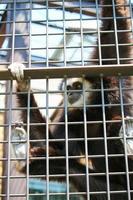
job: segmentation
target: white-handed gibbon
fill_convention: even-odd
[[[68,152],[69,160],[68,164],[69,170],[69,182],[75,187],[78,192],[86,192],[82,196],[87,200],[87,187],[89,187],[90,197],[91,200],[106,200],[108,199],[106,191],[108,190],[107,185],[108,185],[110,192],[110,200],[124,200],[133,199],[132,194],[127,192],[130,183],[130,189],[133,189],[132,176],[124,172],[133,168],[132,156],[126,159],[123,143],[120,138],[116,139],[119,135],[122,124],[122,119],[123,115],[121,107],[121,100],[123,97],[124,109],[124,116],[133,116],[132,106],[127,105],[131,104],[133,99],[131,90],[123,90],[122,97],[120,91],[120,82],[118,77],[103,77],[102,79],[98,77],[90,77],[87,75],[83,78],[78,78],[68,79],[65,84],[63,83],[60,85],[62,90],[66,89],[68,106],[67,110],[68,132]],[[45,141],[41,142],[37,140],[46,139],[46,119],[41,114],[37,106],[33,93],[30,93],[30,139],[37,142],[30,142],[30,157],[44,157],[36,160],[31,159],[29,166],[29,173],[32,175],[46,175],[46,162],[45,155],[49,154],[49,173],[52,180],[56,179],[65,181],[64,174],[66,174],[66,117],[66,110],[62,108],[56,110],[51,118],[54,125],[49,125],[49,151],[48,153]],[[99,41],[100,40],[101,47],[96,47],[92,55],[93,63],[91,64],[100,64],[98,60],[101,60],[101,64],[118,64],[131,63],[131,40],[129,8],[126,0],[111,0],[105,1],[103,0],[101,6],[102,10],[101,15],[102,24]],[[17,83],[17,95],[19,107],[27,107],[28,94],[19,92],[26,92],[29,87],[28,81],[24,80],[23,71],[24,65],[17,63],[15,63],[9,66],[9,67],[13,76],[16,77]],[[132,77],[124,77],[121,81],[122,88],[131,88],[132,84]],[[26,126],[27,121],[27,110],[22,112],[21,118]],[[81,156],[85,155],[88,151],[88,162],[82,162]],[[89,186],[87,184],[87,170],[86,165],[88,166],[88,170],[91,174],[89,177]],[[87,131],[87,151],[85,145],[85,125]],[[26,165],[19,171],[26,172]],[[101,87],[105,88],[104,95],[101,91]],[[34,123],[39,123],[42,125],[31,125]],[[62,176],[54,178],[54,174]],[[64,101],[62,101],[60,105],[64,106]],[[115,139],[107,139],[110,137],[115,137]],[[104,123],[104,115],[107,123]],[[105,141],[108,144],[106,149]],[[106,173],[109,172],[108,179]],[[97,173],[102,173],[98,177]],[[103,107],[105,108],[105,112],[103,112]],[[126,167],[128,161],[128,170]],[[106,183],[109,179],[109,185]],[[84,111],[86,112],[86,116],[84,115]],[[108,153],[108,157],[104,156]],[[99,190],[99,194],[95,193]],[[107,137],[106,141],[103,138]]]

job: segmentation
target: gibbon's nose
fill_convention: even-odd
[[[72,93],[68,93],[68,102],[71,104],[76,103],[74,102],[78,101],[81,96],[81,94],[76,92],[77,93],[74,92]]]

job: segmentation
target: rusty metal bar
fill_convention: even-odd
[[[66,67],[65,68],[63,67],[58,68],[58,67],[37,68],[28,68],[24,69],[24,75],[26,79],[30,77],[30,78],[35,79],[54,78],[61,78],[65,76],[70,77],[80,77],[86,75],[90,77],[103,76],[129,76],[133,75],[133,65],[131,64],[120,64],[122,65],[117,65],[91,66]],[[1,67],[0,72],[0,80],[8,80],[13,79],[9,70],[4,68],[2,69]]]

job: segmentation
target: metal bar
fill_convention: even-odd
[[[129,6],[128,4],[129,8],[130,16],[131,21],[130,19],[131,27],[131,29],[132,35],[131,35],[133,39],[133,19],[132,21],[133,18],[132,5],[131,1],[133,0],[129,0]]]
[[[26,199],[29,200],[29,155],[30,143],[29,139],[30,141],[30,95],[31,81],[29,80],[30,87],[29,88],[27,92],[28,92],[27,105],[27,134],[26,149],[26,160],[25,158],[26,164]]]
[[[30,112],[30,98],[31,84],[31,80],[29,80],[30,88],[29,86],[28,92],[27,107],[27,140],[26,147],[27,151],[25,152],[27,152],[26,157],[26,164],[27,168],[25,169],[27,169],[26,174],[26,199],[29,200],[29,155],[30,143],[29,139],[30,141],[30,120],[31,122],[30,115],[31,117]],[[29,2],[30,5],[29,6],[30,10],[29,11],[29,21],[28,26],[29,24],[29,31],[28,29],[29,35],[29,41],[28,45],[29,47],[28,51],[29,49],[28,54],[29,55],[28,62],[28,67],[31,67],[31,25],[32,15],[31,11],[32,7],[32,3],[31,0]]]
[[[64,46],[62,45],[58,45],[60,46],[55,46],[49,47],[49,49],[56,49],[54,50],[59,49],[63,49]],[[46,50],[47,48],[45,47],[32,47],[32,50]],[[16,47],[13,49],[18,50],[27,50],[30,48],[26,47]],[[115,46],[115,44],[102,44],[101,47],[105,47],[110,46],[111,47]],[[67,47],[67,49],[75,48],[79,49],[80,47],[75,45],[74,47],[74,45],[70,47]],[[6,51],[11,50],[11,48],[1,48],[0,51]],[[130,44],[122,44],[122,43],[118,45],[119,47],[122,46],[129,46],[132,44],[128,43]],[[96,47],[95,43],[94,45],[87,45],[83,47],[85,48],[92,47]],[[42,33],[41,37],[43,35],[44,36]]]
[[[6,196],[7,194],[7,200],[10,200],[10,178],[11,162],[11,157],[10,159],[11,155],[11,133],[12,117],[12,81],[10,81],[10,86],[9,90],[10,89],[9,104],[9,119],[8,117],[9,121],[8,132],[8,137],[7,135],[8,139],[7,138],[8,142],[7,145],[8,143],[7,150],[8,148],[7,153],[8,153],[7,156],[7,164],[8,162],[7,167],[8,165],[7,170],[7,191]]]
[[[48,66],[53,67],[59,67],[64,66],[64,64],[63,60],[51,60],[50,58],[49,63],[50,65]],[[68,66],[72,67],[70,66],[74,66],[78,67],[81,66],[81,61],[79,60],[71,60],[73,61],[68,61]],[[38,64],[40,68],[41,67],[40,65],[46,66],[46,62],[45,60],[41,61],[42,60],[38,61],[32,61],[31,64],[37,66]],[[88,60],[84,60],[85,64],[85,66],[88,66],[88,63],[91,63],[95,61],[95,62],[99,60],[97,59],[86,59]],[[6,66],[10,64],[10,62],[4,61],[3,60],[0,64],[1,67]],[[122,58],[119,60],[124,61],[122,60],[127,61],[133,61],[133,58]],[[112,58],[111,59],[105,58],[107,59],[103,59],[103,61],[116,61],[116,59]],[[27,61],[23,61],[24,64],[28,64],[28,62]],[[90,64],[89,66],[91,66]],[[105,66],[104,64],[103,66]],[[112,66],[114,66],[113,64]]]
[[[114,2],[114,0],[112,0],[112,8],[113,6],[112,10],[113,8],[113,13],[114,27],[115,39],[116,53],[117,64],[120,64],[120,57],[119,53],[118,42],[117,29],[117,18],[115,8],[117,6]]]
[[[27,134],[26,149],[26,168],[27,166],[26,171],[26,199],[29,200],[29,155],[30,143],[29,139],[30,141],[30,120],[31,122],[30,115],[31,117],[30,112],[30,97],[31,85],[31,81],[29,78],[29,82],[30,86],[27,92],[28,92],[27,105]],[[32,15],[31,10],[32,12],[32,4],[31,0],[30,0],[29,4],[30,3],[29,7],[30,5],[29,18],[29,32],[28,30],[29,34],[29,47],[28,51],[29,49],[28,54],[29,55],[28,62],[28,67],[31,67],[31,27]]]
[[[26,79],[29,77],[31,77],[31,79],[43,79],[48,77],[51,78],[61,78],[65,76],[70,77],[80,77],[86,75],[89,77],[106,76],[129,76],[133,75],[133,65],[131,64],[122,64],[120,65],[110,65],[98,66],[94,65],[90,66],[67,67],[63,67],[57,68],[59,67],[38,68],[28,68],[24,69],[24,75]],[[0,69],[0,80],[9,80],[13,79],[9,70],[2,68],[4,69]]]
[[[82,21],[83,21],[82,14],[82,1],[80,0],[79,5],[80,3],[80,33],[81,47],[81,59],[82,63],[81,61],[82,65],[83,67],[84,65],[84,47],[83,36],[84,38],[83,34],[83,30]]]
[[[99,19],[100,19],[98,10],[99,10],[98,4],[98,0],[96,0],[96,13],[97,27],[98,40],[97,45],[99,46],[95,48],[98,48],[98,55],[97,55],[99,58],[99,64],[102,65],[102,59],[101,48],[102,46],[100,36],[101,32],[100,31]]]
[[[104,82],[102,76],[101,78],[101,94],[102,106],[103,122],[103,129],[104,141],[105,157],[106,172],[106,176],[107,192],[107,199],[109,200],[111,199],[110,192],[110,186],[109,175],[109,171],[108,156],[108,151],[107,142],[107,138],[106,123],[105,108],[104,92],[103,87],[104,89]]]
[[[49,186],[49,181],[50,183],[49,178],[49,93],[48,95],[49,87],[49,80],[47,77],[46,82],[46,92],[47,90],[46,95],[46,196],[47,200],[48,200],[50,199],[49,194],[50,191]]]
[[[67,63],[65,62],[67,61],[66,56],[67,56],[66,51],[66,44],[67,46],[66,37],[66,25],[65,12],[65,4],[64,0],[63,0],[62,4],[63,3],[62,13],[63,11],[63,51],[64,55],[63,56],[64,60],[64,64],[65,68]]]
[[[11,162],[10,158],[11,154],[11,129],[12,125],[11,127],[12,123],[12,98],[13,84],[12,86],[13,82],[11,80],[9,84],[10,84],[9,92],[10,90],[9,103],[9,116],[8,121],[9,119],[8,138],[8,154],[7,159],[8,157],[7,178],[7,200],[10,200],[10,183],[11,179],[10,178]],[[12,33],[12,40],[11,47],[12,45],[11,57],[11,61],[13,64],[14,58],[14,54],[15,38],[15,27],[16,11],[16,0],[15,0],[13,5],[12,5],[14,10],[13,13],[12,17],[13,17]]]
[[[65,156],[66,160],[66,196],[67,200],[71,199],[70,198],[69,183],[69,155],[68,151],[69,153],[68,138],[68,114],[67,99],[67,80],[68,79],[64,78],[64,103],[65,109],[64,107],[65,111],[65,138],[66,154],[66,158]]]
[[[87,200],[90,200],[90,194],[89,179],[89,172],[88,159],[89,155],[88,150],[88,142],[87,138],[88,140],[87,129],[87,122],[86,107],[86,100],[85,96],[86,92],[84,86],[85,85],[83,80],[83,106],[84,120],[83,118],[84,126],[84,132],[85,148],[85,155],[86,171],[86,186],[87,190],[86,188],[87,196]]]
[[[48,32],[49,28],[49,20],[50,22],[49,17],[49,12],[48,7],[49,9],[48,2],[47,0],[46,3],[46,67],[50,66],[49,65],[49,30]]]

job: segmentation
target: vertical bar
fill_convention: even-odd
[[[86,186],[87,192],[86,190],[87,196],[87,200],[91,200],[90,199],[89,190],[90,192],[89,185],[89,173],[88,158],[88,147],[87,132],[87,126],[86,111],[85,93],[86,92],[84,86],[84,76],[83,79],[83,105],[84,121],[84,131],[85,147],[85,155],[86,171]],[[82,19],[82,0],[80,0],[79,4],[80,2],[80,29],[81,45],[81,58],[82,66],[84,66],[84,56],[83,51],[84,53],[83,49],[84,51],[83,44],[83,34]]]
[[[97,41],[98,39],[98,45],[97,43],[98,47],[98,51],[99,61],[99,65],[102,65],[102,61],[101,48],[101,43],[100,32],[100,28],[99,21],[100,23],[99,17],[99,13],[98,0],[95,0],[96,6],[96,14],[97,28],[97,32],[98,36]]]
[[[67,194],[67,198],[65,199],[69,200],[70,199],[69,196],[70,195],[69,192],[69,160],[68,155],[69,157],[68,152],[69,152],[68,145],[68,113],[67,115],[68,111],[67,98],[67,79],[65,76],[64,81],[64,85],[65,83],[64,88],[64,98],[65,96],[64,100],[64,104],[65,108],[64,107],[65,111],[65,137],[66,153],[66,183],[67,189],[66,187],[67,192],[66,190]]]
[[[29,143],[30,137],[30,120],[31,122],[30,117],[30,97],[31,85],[31,81],[29,78],[29,82],[30,86],[28,90],[27,109],[27,141],[26,141],[27,143],[26,148],[27,146],[26,165],[27,167],[26,172],[26,199],[29,200],[29,157],[30,141]],[[28,67],[31,67],[31,28],[32,12],[32,0],[30,0],[29,4],[30,2],[29,18],[29,58],[28,62],[29,60],[28,65],[29,63]]]
[[[128,199],[129,200],[131,200],[130,191],[130,186],[129,173],[128,168],[129,170],[128,163],[127,149],[126,144],[126,133],[125,129],[126,131],[124,116],[124,107],[123,102],[122,87],[122,81],[123,80],[119,79],[119,84],[120,98],[120,104],[121,108],[122,122],[123,133],[124,147],[125,162],[126,168],[126,173],[127,185]]]
[[[65,199],[69,200],[69,166],[68,151],[69,153],[68,146],[68,114],[67,116],[68,111],[67,98],[67,77],[64,77],[64,95],[65,99],[64,97],[65,115],[65,137],[66,153],[66,186],[67,198]],[[64,54],[64,65],[66,68],[66,37],[65,22],[65,0],[62,1],[63,9],[63,38]]]
[[[8,39],[8,47],[12,49],[8,51],[7,52],[7,59],[5,60],[12,62],[25,62],[28,58],[26,50],[19,50],[22,46],[20,45],[23,44],[25,48],[26,46],[27,48],[23,33],[26,32],[27,34],[27,24],[23,23],[25,21],[27,21],[27,4],[30,0],[27,0],[23,2],[23,0],[18,1],[14,0],[16,1],[8,1],[7,4],[8,7],[7,12],[7,21],[10,23],[7,23],[6,28],[7,28],[7,32],[10,35]],[[17,178],[10,179],[10,192],[17,193],[25,195],[25,199],[26,197],[26,178],[25,180],[19,176],[18,180]],[[18,118],[17,116],[18,112],[22,112],[20,111],[14,111],[12,114],[12,123],[15,123]],[[15,168],[13,163],[11,163],[11,174],[15,174],[15,177],[18,173]],[[3,193],[6,193],[7,189],[6,181],[4,179],[3,181],[3,188],[2,186]],[[3,170],[5,175],[7,175],[8,168],[9,166],[8,165],[4,166]],[[10,100],[9,96],[6,96],[6,106],[8,106],[9,108]],[[5,113],[5,122],[9,122],[9,117],[8,113]],[[12,107],[17,107],[17,102],[12,100]],[[8,136],[8,129],[6,130],[5,128],[5,138],[9,137]],[[7,155],[9,149],[5,148],[3,153]],[[7,90],[10,91],[10,84],[7,85]],[[15,88],[13,86],[13,91],[11,92],[15,92]],[[22,183],[22,187],[20,189],[19,185],[21,185]],[[22,26],[19,26],[20,22]],[[22,18],[23,22],[21,23],[21,21]],[[18,49],[17,51],[16,49],[17,47]],[[26,164],[26,159],[25,162]]]
[[[120,64],[119,51],[118,42],[117,29],[117,24],[116,20],[117,20],[115,9],[115,7],[118,5],[115,5],[114,0],[112,0],[113,16],[114,24],[115,40],[116,52],[117,65],[118,64]]]
[[[132,21],[133,17],[132,6],[132,2],[133,1],[129,0],[129,9],[131,21],[130,19],[131,27],[132,34],[131,35],[133,39],[133,19]]]
[[[49,52],[48,39],[48,28],[49,20],[48,7],[49,7],[48,0],[46,0],[46,67],[50,66],[49,65]]]
[[[103,79],[101,76],[101,95],[102,105],[103,121],[103,125],[104,139],[105,155],[106,172],[106,176],[107,190],[107,199],[110,200],[110,189],[109,174],[109,170],[108,161],[108,157],[107,142],[107,136],[106,127],[106,123],[105,108],[105,103],[104,98],[105,100],[104,95],[104,88]]]
[[[64,0],[62,1],[63,7],[63,37],[64,51],[64,65],[66,68],[66,36],[65,23],[65,4]]]
[[[10,86],[9,90],[10,88],[9,92],[10,90],[9,101],[9,126],[8,141],[8,154],[7,163],[8,161],[7,170],[7,200],[10,200],[10,175],[11,161],[10,156],[11,144],[11,140],[10,136],[11,137],[12,121],[12,89],[13,91],[12,81],[10,81]],[[11,47],[12,45],[11,60],[12,64],[14,60],[14,53],[15,37],[15,29],[16,13],[16,0],[14,0],[13,6],[10,7],[13,7],[13,19],[12,30],[13,28],[12,33],[12,44]]]
[[[46,83],[46,196],[47,200],[49,200],[49,133],[48,118],[48,95],[49,83],[48,78],[47,76]],[[48,6],[49,8],[48,0],[46,0],[46,67],[50,66],[49,65],[49,50],[48,37],[49,39],[48,34],[49,18]]]
[[[84,76],[83,78],[83,105],[84,119],[84,132],[85,146],[85,159],[86,163],[85,161],[86,165],[86,181],[87,195],[87,200],[90,200],[90,194],[89,196],[90,192],[88,191],[90,191],[89,184],[89,173],[88,158],[88,142],[87,137],[88,139],[87,130],[87,124],[86,109],[86,104],[85,91],[86,93],[85,89]]]
[[[13,64],[14,58],[14,52],[15,38],[15,28],[16,14],[16,0],[14,0],[13,9],[13,22],[12,29],[13,27],[12,34],[12,50],[11,61]]]
[[[31,85],[31,81],[29,78],[29,82],[30,86],[28,90],[28,94],[27,105],[27,140],[26,142],[27,146],[26,144],[27,149],[26,162],[27,169],[26,170],[26,199],[29,200],[29,156],[30,142],[29,143],[30,135],[30,95]]]
[[[10,153],[11,155],[10,149],[11,151],[11,137],[12,121],[12,87],[13,89],[12,85],[12,81],[10,81],[10,86],[9,90],[10,88],[9,92],[10,90],[9,101],[9,119],[8,117],[9,121],[8,123],[9,129],[7,141],[8,140],[7,146],[8,144],[8,149],[7,153],[8,151],[7,160],[7,200],[10,200],[10,174],[11,164],[11,160],[10,155],[11,157]]]
[[[46,83],[46,196],[47,200],[49,200],[49,116],[48,103],[48,99],[49,101],[48,96],[49,84],[49,80],[47,76]]]
[[[32,0],[30,0],[29,4],[30,3],[29,17],[29,45],[28,43],[29,47],[29,63],[28,61],[29,65],[28,67],[31,67],[31,58],[32,60],[31,55],[31,32],[32,18]]]
[[[83,49],[84,51],[83,42],[83,33],[82,20],[82,0],[80,0],[79,4],[80,2],[80,32],[81,46],[81,65],[84,66],[84,53]]]

